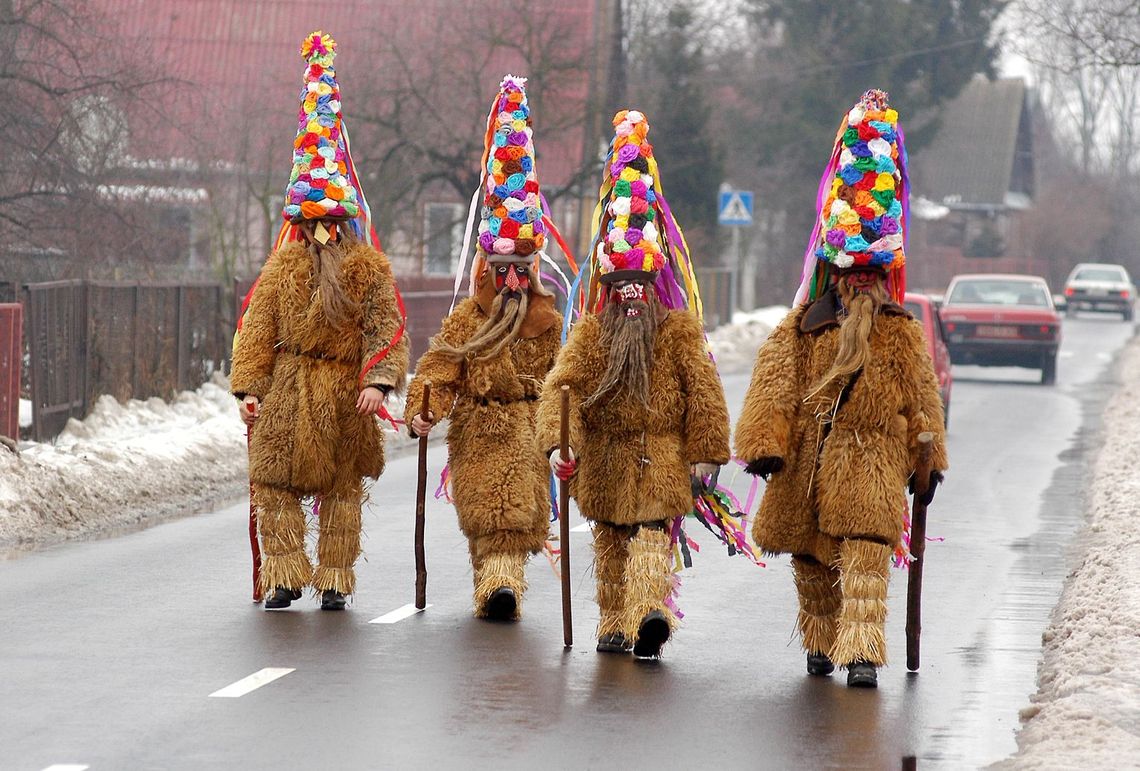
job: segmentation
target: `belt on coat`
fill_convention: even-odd
[[[295,356],[309,358],[324,361],[329,361],[346,364],[354,363],[350,360],[344,359],[314,351],[304,351],[295,346],[284,346],[281,350],[285,353],[291,354]]]
[[[503,406],[519,402],[531,402],[538,401],[539,395],[527,395],[522,397],[509,399],[487,398],[483,397],[477,398],[472,398],[472,401],[478,403],[482,406],[498,405]]]

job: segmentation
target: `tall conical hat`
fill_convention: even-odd
[[[864,93],[857,104],[845,115],[838,132],[830,162],[821,182],[817,206],[817,220],[806,254],[803,280],[796,296],[796,304],[814,299],[825,290],[834,274],[853,267],[869,266],[885,271],[891,297],[900,303],[905,293],[905,240],[907,225],[909,184],[907,175],[905,146],[897,112],[889,106],[887,93],[873,89]]]
[[[294,144],[292,173],[286,190],[283,217],[291,223],[319,219],[354,219],[360,212],[357,192],[350,176],[350,169],[342,120],[340,91],[333,64],[337,45],[332,37],[319,30],[307,36],[301,46],[300,52],[306,63],[298,120],[298,129]]]
[[[665,263],[665,245],[659,240],[658,197],[658,170],[652,147],[648,140],[649,123],[643,113],[635,110],[621,110],[613,118],[615,135],[605,169],[609,190],[604,216],[604,236],[596,248],[599,281],[607,283],[623,278],[638,278],[652,282]]]
[[[529,106],[525,90],[526,78],[508,75],[503,79],[490,111],[483,158],[482,205],[478,233],[479,257],[486,262],[534,262],[545,243],[546,233],[542,218],[542,208]],[[475,267],[481,269],[478,258]]]

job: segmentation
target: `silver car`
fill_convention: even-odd
[[[1095,263],[1082,263],[1074,267],[1065,284],[1064,292],[1067,302],[1066,314],[1073,317],[1079,309],[1096,310],[1105,310],[1122,314],[1125,321],[1131,321],[1133,317],[1133,304],[1136,297],[1137,290],[1124,267],[1117,264]]]

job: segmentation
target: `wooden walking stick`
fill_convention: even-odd
[[[415,607],[422,611],[426,606],[426,592],[427,574],[424,544],[425,518],[425,505],[427,481],[427,464],[428,436],[421,436],[419,440],[419,449],[414,543],[416,571],[415,590]],[[425,382],[420,416],[423,421],[429,420],[430,412],[429,408],[431,388],[431,382]]]
[[[560,481],[559,500],[560,561],[564,642],[565,647],[572,647],[573,641],[570,588],[569,485],[569,479]],[[563,385],[561,391],[560,460],[565,463],[569,461],[569,424],[570,396],[569,386]]]
[[[911,516],[910,551],[912,558],[909,568],[907,599],[906,637],[907,641],[907,669],[912,672],[918,671],[920,664],[921,600],[924,556],[926,540],[927,505],[920,500],[929,490],[930,485],[933,433],[925,432],[918,435],[919,450],[914,479],[914,492]]]
[[[261,563],[261,556],[258,538],[258,525],[256,511],[254,503],[254,494],[253,485],[251,480],[250,487],[249,535],[252,558],[253,602],[261,602],[263,598],[259,583]],[[247,427],[247,455],[251,444],[252,427]]]

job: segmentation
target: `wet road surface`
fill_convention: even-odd
[[[111,539],[69,545],[0,562],[0,768],[24,770],[74,763],[95,769],[308,768],[897,768],[910,755],[920,768],[971,768],[998,760],[1013,751],[1017,712],[1034,689],[1041,634],[1066,572],[1066,546],[1081,517],[1081,473],[1093,445],[1100,408],[1111,391],[1111,360],[1132,329],[1109,316],[1067,320],[1057,387],[1036,386],[1036,371],[956,367],[950,433],[951,474],[930,510],[929,535],[946,538],[926,551],[923,669],[917,676],[904,671],[905,573],[893,570],[888,631],[892,665],[881,672],[878,691],[848,690],[843,675],[809,679],[794,632],[795,598],[787,558],[771,559],[764,570],[725,555],[707,532],[691,523],[688,531],[704,547],[682,579],[684,623],[659,664],[594,653],[592,634],[596,620],[588,532],[572,533],[575,648],[563,651],[558,583],[544,557],[531,559],[523,622],[509,626],[472,620],[465,543],[448,506],[430,499],[428,509],[428,611],[390,623],[369,623],[413,601],[414,456],[392,461],[366,512],[365,560],[358,565],[359,593],[346,613],[327,613],[306,597],[288,612],[266,613],[250,602],[246,504]],[[748,378],[726,377],[730,408],[739,410]],[[445,452],[433,447],[430,477],[437,480]],[[235,698],[209,696],[240,681]]]

